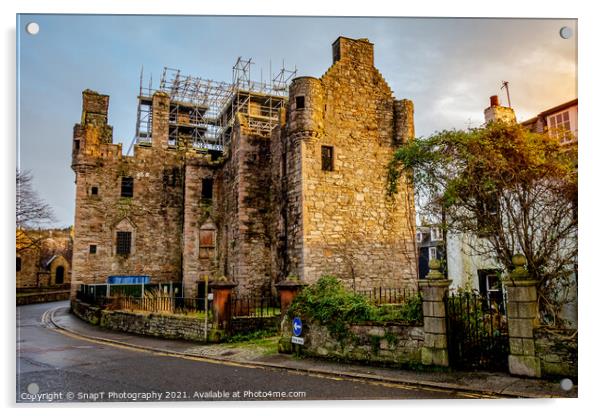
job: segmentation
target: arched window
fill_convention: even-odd
[[[64,282],[64,276],[65,270],[63,266],[59,266],[56,268],[55,275],[55,284],[63,284]]]

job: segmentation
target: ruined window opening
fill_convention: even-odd
[[[213,199],[213,178],[202,178],[202,182],[201,197],[203,199],[209,200]]]
[[[303,96],[296,96],[295,98],[296,108],[297,110],[306,108],[305,107],[305,97]]]
[[[19,272],[21,271],[22,264],[21,263],[21,259],[20,257],[16,257],[16,271]]]
[[[129,255],[131,251],[131,232],[118,231],[117,236],[116,253],[119,255]]]
[[[121,197],[133,197],[134,181],[135,180],[131,177],[122,177],[121,180]]]
[[[327,171],[333,171],[334,166],[333,162],[334,148],[331,146],[323,146],[322,145],[321,150],[322,170]]]
[[[96,254],[97,250],[97,245],[90,245],[89,248],[89,253],[92,254]]]
[[[98,187],[94,186],[92,187],[91,188],[91,195],[95,196],[98,195]]]
[[[77,153],[79,152],[80,148],[80,141],[81,140],[78,139],[74,140],[74,148]]]

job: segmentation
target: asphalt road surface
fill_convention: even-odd
[[[16,400],[21,403],[134,401],[141,402],[155,401],[256,400],[309,400],[418,399],[461,398],[467,397],[455,392],[362,381],[305,375],[283,370],[276,370],[212,363],[197,359],[187,359],[93,342],[66,334],[45,326],[40,318],[44,312],[58,306],[66,306],[66,301],[17,307],[17,390]]]

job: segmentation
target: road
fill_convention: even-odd
[[[17,307],[17,402],[32,403],[53,401],[60,402],[128,401],[235,400],[307,400],[412,399],[464,398],[455,392],[389,384],[300,374],[288,371],[248,367],[238,365],[218,364],[197,359],[175,357],[123,347],[97,343],[69,335],[44,325],[41,318],[45,311],[60,306],[66,306],[66,301]]]

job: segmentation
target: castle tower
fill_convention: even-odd
[[[335,275],[357,289],[376,287],[416,287],[416,260],[414,250],[414,214],[413,189],[403,182],[397,195],[387,196],[387,167],[397,146],[414,137],[413,104],[408,100],[396,101],[391,90],[374,65],[374,48],[368,40],[339,37],[333,44],[333,64],[321,78],[302,77],[294,80],[290,87],[287,122],[281,132],[283,145],[288,147],[285,175],[287,209],[283,209],[287,233],[288,272],[311,282],[326,274]]]

